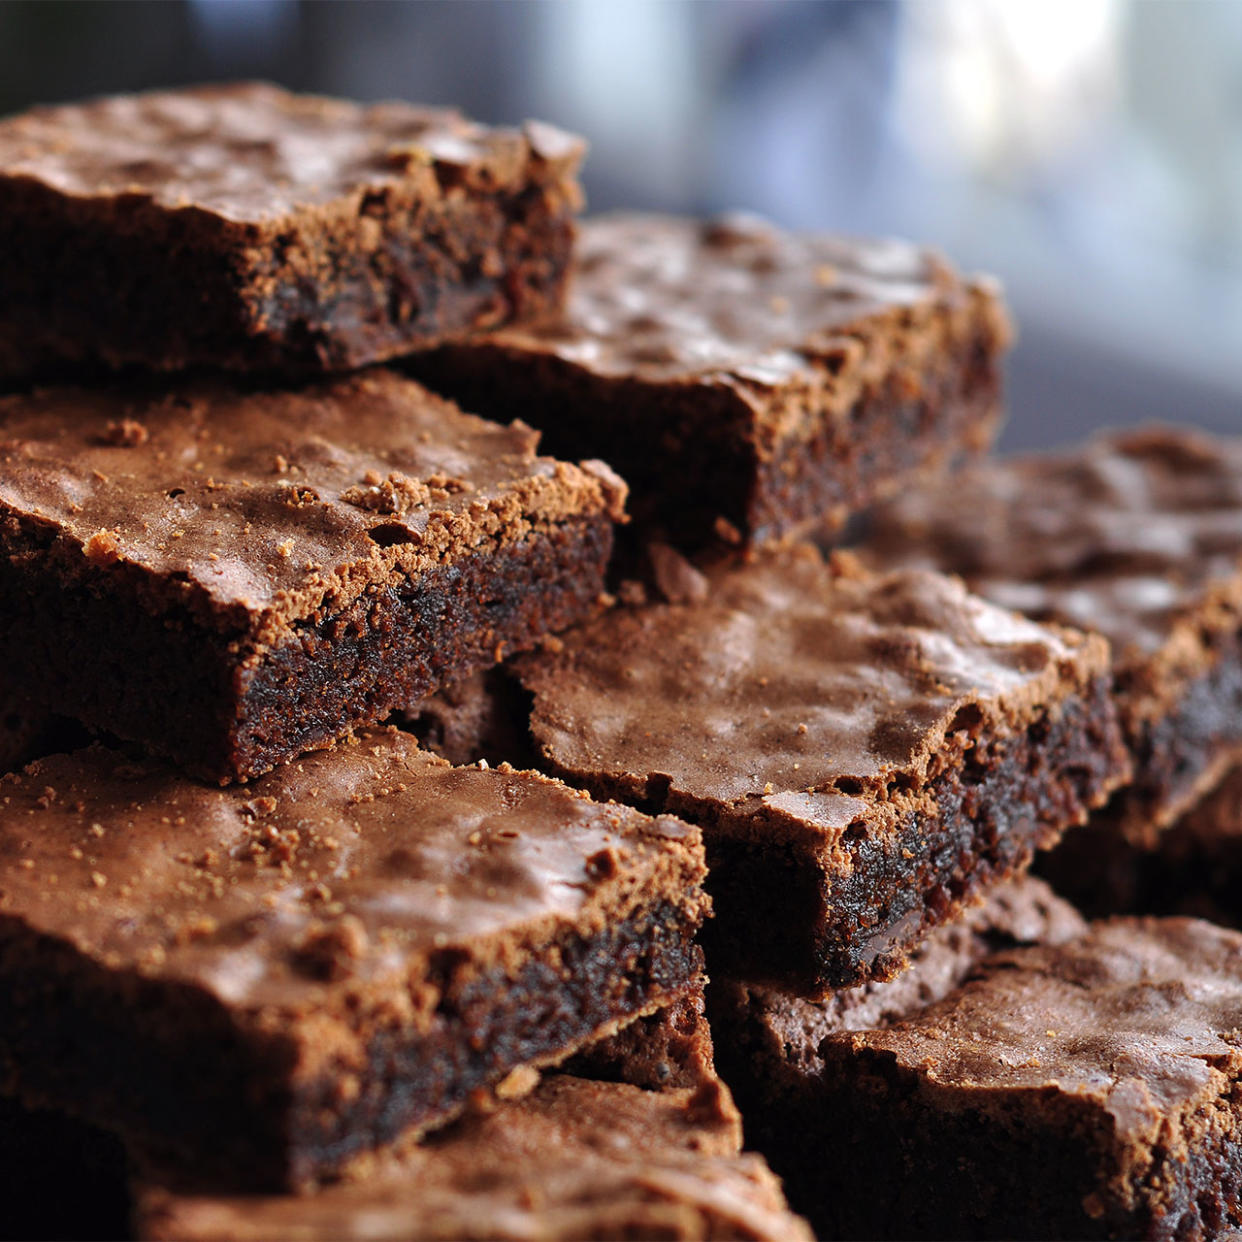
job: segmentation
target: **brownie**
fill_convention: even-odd
[[[831,1035],[820,1043],[825,1110],[831,1108],[839,1143],[821,1166],[819,1190],[834,1233],[851,1238],[1120,1238],[1177,1239],[1229,1237],[1242,1225],[1242,1055],[1242,935],[1195,919],[1118,919],[1058,946],[1031,946],[998,953],[981,964],[961,989],[926,1009],[882,1029]]]
[[[0,663],[35,701],[162,754],[199,777],[245,780],[407,704],[595,612],[625,487],[602,463],[571,465],[536,455],[537,434],[518,422],[505,427],[469,416],[404,377],[378,371],[281,391],[248,391],[207,382],[138,395],[130,388],[54,389],[0,399]]]
[[[585,144],[549,126],[530,121],[520,129],[487,128],[450,111],[392,102],[367,105],[288,93],[263,84],[235,84],[117,97],[33,110],[0,123],[0,370],[2,380],[73,366],[171,369],[197,365],[281,372],[339,370],[398,355],[417,344],[540,316],[561,307],[580,194],[575,175]]]
[[[839,1158],[845,1138],[823,1081],[819,1044],[831,1035],[886,1027],[948,996],[991,954],[1017,945],[1059,943],[1085,932],[1086,924],[1074,908],[1033,877],[1023,876],[995,887],[985,902],[956,921],[937,928],[912,953],[909,968],[891,980],[833,992],[815,1002],[771,987],[713,979],[707,996],[721,1072],[734,1093],[744,1116],[747,1145],[763,1153],[785,1182],[792,1202],[807,1215],[818,1234],[832,1236],[836,1210],[821,1178],[824,1165]]]
[[[508,330],[419,352],[410,363],[417,375],[481,413],[504,416],[516,407],[545,433],[550,452],[604,458],[631,483],[637,530],[694,549],[731,541],[750,545],[791,533],[840,525],[847,516],[927,472],[990,444],[1001,408],[999,361],[1010,339],[1005,310],[992,281],[963,279],[938,255],[905,243],[785,233],[754,218],[733,216],[703,222],[651,215],[620,214],[588,220],[581,231],[577,270],[564,316],[534,327]]]
[[[1226,926],[1242,928],[1242,767],[1234,767],[1220,784],[1151,841],[1138,843],[1123,832],[1114,818],[1100,817],[1066,835],[1058,847],[1039,860],[1040,870],[1053,886],[1095,917],[1125,913],[1198,916]]]
[[[652,1013],[638,1017],[611,1035],[593,1042],[565,1061],[561,1067],[563,1071],[594,1080],[623,1082],[653,1090],[692,1087],[715,1077],[715,1057],[711,1031],[706,1015],[704,990],[699,987]]]
[[[674,819],[601,804],[542,775],[503,768],[455,768],[395,730],[382,730],[287,765],[248,787],[211,787],[98,746],[40,761],[0,782],[0,1087],[30,1106],[56,1108],[119,1131],[141,1152],[233,1182],[274,1190],[334,1174],[377,1145],[447,1121],[476,1093],[523,1066],[551,1063],[652,1009],[672,1003],[701,984],[701,952],[692,939],[707,909],[699,831]]]
[[[600,796],[681,816],[703,827],[716,917],[704,933],[710,973],[781,985],[809,995],[895,974],[925,934],[977,900],[991,884],[1026,869],[1035,849],[1050,846],[1123,780],[1128,770],[1109,688],[1107,646],[1101,639],[1027,620],[969,595],[958,581],[926,572],[864,575],[845,557],[830,566],[803,546],[714,573],[700,602],[617,609],[512,665],[530,699],[530,736],[545,769]]]
[[[1032,616],[1104,634],[1113,645],[1115,690],[1135,764],[1135,781],[1117,796],[1108,816],[1136,844],[1150,844],[1159,832],[1216,783],[1242,753],[1242,441],[1183,430],[1153,428],[1104,436],[1071,450],[980,465],[947,488],[908,493],[878,512],[864,552],[877,566],[920,565],[961,574],[975,592]]]
[[[526,1098],[500,1103],[493,1111],[473,1114],[395,1157],[366,1181],[336,1185],[314,1196],[249,1197],[188,1195],[154,1186],[139,1188],[138,1231],[142,1239],[176,1239],[180,1242],[230,1242],[295,1236],[308,1242],[367,1236],[397,1240],[464,1239],[565,1242],[587,1239],[810,1241],[810,1230],[787,1208],[778,1183],[757,1155],[740,1154],[741,1130],[735,1107],[718,1081],[697,1088],[656,1092],[558,1074],[547,1078]]]

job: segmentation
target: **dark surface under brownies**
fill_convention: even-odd
[[[700,833],[671,818],[649,819],[625,807],[603,806],[538,774],[450,766],[389,729],[296,761],[247,788],[215,789],[98,747],[42,760],[0,784],[0,1088],[33,1107],[58,1108],[121,1132],[139,1151],[208,1182],[277,1189],[335,1173],[374,1147],[451,1118],[476,1090],[494,1085],[517,1066],[557,1061],[646,1011],[674,1002],[700,985],[701,953],[691,941],[706,911]]]
[[[198,775],[217,780],[246,779],[388,713],[596,611],[625,487],[602,465],[573,466],[534,455],[538,435],[519,423],[505,427],[464,414],[405,378],[377,371],[274,393],[203,384],[147,396],[128,388],[47,390],[0,400],[0,653],[13,689],[39,705],[146,746]]]
[[[973,590],[1002,606],[1108,637],[1114,651],[1114,690],[1134,760],[1134,780],[1084,833],[1104,823],[1140,847],[1149,847],[1162,830],[1215,785],[1242,752],[1242,439],[1214,438],[1199,432],[1158,428],[1103,436],[1077,449],[978,465],[942,488],[907,493],[874,515],[872,531],[860,550],[877,569],[914,565],[962,575]]]
[[[839,525],[852,513],[952,460],[988,447],[1000,417],[999,359],[1010,339],[1005,312],[994,284],[963,279],[935,254],[903,243],[788,234],[748,217],[703,222],[656,216],[620,215],[585,222],[565,318],[525,330],[503,331],[416,354],[407,363],[417,375],[481,413],[508,418],[514,409],[545,433],[549,452],[607,459],[631,483],[637,534],[662,536],[686,550],[723,540],[753,545],[783,534]]]
[[[119,97],[30,111],[0,124],[0,382],[78,364],[173,369],[196,365],[289,372],[345,369],[398,355],[413,345],[545,314],[561,305],[581,194],[574,176],[586,144],[549,126],[530,122],[520,130],[483,127],[450,110],[391,103],[368,105],[291,94],[270,86],[242,84]]]
[[[964,985],[944,999],[882,1028],[829,1035],[819,1044],[819,1100],[839,1135],[832,1157],[821,1162],[817,1192],[836,1236],[875,1238],[1112,1238],[1165,1240],[1233,1237],[1242,1224],[1242,935],[1196,920],[1119,920],[1097,924],[1063,944],[1003,950],[980,963]]]
[[[541,766],[596,795],[679,815],[703,826],[717,917],[704,932],[711,973],[771,981],[810,994],[894,974],[930,929],[953,918],[995,883],[1027,868],[1032,856],[1100,804],[1128,772],[1108,683],[1108,652],[1102,640],[1035,624],[969,595],[957,581],[924,572],[871,577],[844,565],[832,568],[805,547],[714,574],[700,602],[618,609],[512,665],[529,701],[530,738]]]

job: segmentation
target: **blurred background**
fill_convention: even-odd
[[[729,207],[752,209],[791,227],[896,234],[938,244],[963,266],[997,272],[1007,286],[1022,331],[1011,369],[1012,412],[1005,447],[1040,446],[1073,439],[1094,426],[1161,419],[1242,432],[1242,3],[1182,0],[418,0],[0,0],[0,107],[5,111],[97,93],[234,77],[264,77],[300,90],[456,104],[486,122],[538,117],[580,131],[593,142],[585,177],[593,209],[634,206],[698,213]]]

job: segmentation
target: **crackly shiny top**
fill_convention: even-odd
[[[1156,428],[1101,437],[1069,452],[1027,456],[975,466],[946,487],[906,494],[880,509],[862,554],[879,567],[918,565],[963,575],[973,589],[1000,604],[1033,616],[1099,632],[1112,640],[1120,668],[1140,665],[1169,641],[1179,621],[1205,612],[1217,590],[1242,598],[1242,438],[1215,438],[1199,432]]]
[[[583,776],[649,779],[699,803],[747,804],[835,836],[867,810],[868,800],[888,797],[890,782],[918,787],[949,734],[970,730],[1007,733],[1107,669],[1107,651],[1101,640],[1036,624],[969,595],[959,581],[920,571],[875,577],[828,565],[802,548],[714,574],[701,601],[612,612],[549,651],[517,662],[518,673],[533,696],[532,737],[558,768]]]
[[[102,200],[123,197],[168,210],[191,209],[234,223],[273,223],[303,209],[345,204],[398,185],[432,198],[466,173],[497,187],[536,175],[560,176],[575,169],[585,149],[581,140],[535,121],[517,129],[491,128],[469,121],[455,111],[388,102],[369,105],[290,93],[266,84],[234,84],[103,98],[77,104],[40,108],[0,121],[0,178],[28,179],[71,197]]]
[[[654,820],[619,806],[603,805],[535,773],[456,767],[421,750],[408,735],[382,730],[293,762],[248,786],[224,789],[196,784],[154,763],[137,763],[97,745],[72,754],[49,757],[0,780],[0,916],[62,941],[106,968],[194,984],[234,1007],[298,1009],[328,986],[349,987],[404,980],[394,995],[405,994],[436,950],[459,951],[481,967],[502,962],[572,926],[587,932],[662,899],[695,908],[702,866],[698,832],[668,817]]]
[[[1104,1111],[1122,1142],[1155,1143],[1166,1125],[1228,1091],[1242,1069],[1242,934],[1190,919],[1119,919],[1094,925],[1086,934],[1059,945],[1017,949],[990,957],[964,987],[940,1003],[886,1029],[832,1037],[822,1051],[833,1057],[863,1050],[888,1058],[932,1087],[969,1088],[973,1099],[986,1103],[988,1093],[1017,1090],[1049,1092]],[[1175,1144],[1177,1132],[1165,1130],[1160,1141]]]
[[[594,1082],[565,1075],[546,1078],[530,1096],[466,1118],[435,1134],[366,1181],[338,1184],[311,1196],[224,1198],[197,1197],[147,1189],[138,1196],[144,1236],[179,1240],[289,1238],[309,1240],[370,1237],[397,1240],[460,1239],[571,1242],[584,1238],[750,1239],[756,1242],[810,1241],[810,1230],[786,1208],[778,1183],[757,1155],[739,1155],[740,1131],[732,1104],[716,1090],[649,1092],[624,1084]]]
[[[1088,925],[1074,907],[1059,897],[1041,880],[1025,874],[992,889],[983,903],[953,922],[937,928],[910,954],[910,965],[893,979],[837,990],[821,1001],[808,1000],[774,988],[733,986],[736,1005],[744,1005],[763,1028],[773,1056],[789,1064],[796,1073],[795,1083],[817,1070],[819,1044],[827,1035],[885,1026],[917,1012],[951,993],[981,961],[994,952],[1024,944],[1058,944],[1084,933]]]
[[[935,253],[904,242],[785,233],[755,217],[733,215],[703,222],[673,217],[627,213],[588,219],[580,233],[576,273],[564,322],[538,330],[514,329],[496,334],[493,342],[552,354],[605,375],[634,375],[653,380],[732,379],[769,386],[814,372],[822,379],[857,367],[865,348],[860,338],[875,329],[877,320],[891,318],[893,331],[913,333],[935,307],[962,307],[976,299],[999,346],[1007,337],[1003,308],[991,285],[967,284]]]
[[[602,464],[582,468],[535,456],[537,434],[518,422],[506,427],[468,416],[415,383],[386,371],[371,371],[311,386],[255,394],[208,382],[142,395],[126,388],[54,389],[0,399],[0,519],[13,514],[24,529],[55,534],[56,548],[71,569],[125,565],[145,571],[173,596],[236,612],[244,625],[260,618],[294,619],[343,606],[373,583],[527,534],[533,526],[604,512],[618,518],[625,488]]]

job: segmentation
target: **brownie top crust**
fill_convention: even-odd
[[[517,662],[519,677],[534,697],[530,726],[534,740],[557,769],[585,777],[602,774],[668,790],[691,799],[765,810],[823,836],[838,837],[871,804],[888,801],[922,785],[947,758],[960,755],[969,732],[1013,733],[1067,693],[1088,685],[1108,668],[1106,643],[1067,630],[1039,625],[969,595],[959,581],[922,571],[871,577],[841,557],[834,568],[803,547],[711,575],[709,590],[698,602],[616,610],[547,651]]]
[[[911,564],[960,574],[982,595],[1028,615],[1098,632],[1111,639],[1120,666],[1143,662],[1166,645],[1186,620],[1209,621],[1212,610],[1242,599],[1242,440],[1177,429],[1152,428],[1103,436],[1069,452],[976,464],[949,485],[923,492],[908,492],[879,510],[863,550],[870,560],[886,567]]]
[[[139,1189],[139,1213],[142,1236],[187,1239],[240,1239],[294,1236],[311,1239],[371,1236],[398,1239],[573,1239],[596,1237],[695,1239],[810,1239],[809,1230],[785,1206],[778,1183],[756,1155],[739,1155],[741,1132],[736,1110],[717,1080],[697,1090],[644,1091],[636,1087],[560,1075],[546,1077],[530,1096],[501,1104],[491,1113],[471,1115],[394,1159],[367,1180],[330,1187],[315,1196],[201,1198],[150,1188]]]
[[[580,232],[577,271],[564,321],[539,328],[502,331],[495,343],[547,353],[605,376],[635,376],[652,382],[754,385],[763,388],[834,377],[842,401],[852,401],[865,377],[890,368],[898,355],[918,349],[919,330],[938,306],[980,303],[998,348],[1010,331],[993,281],[966,282],[937,253],[903,242],[786,233],[757,218],[737,214],[706,221],[625,212],[586,220]],[[889,348],[878,339],[888,332]]]
[[[251,392],[206,382],[150,396],[125,389],[50,389],[0,399],[0,531],[11,553],[49,549],[68,574],[109,567],[136,570],[172,599],[250,625],[255,613],[274,623],[336,611],[371,586],[523,538],[532,531],[584,516],[621,519],[625,485],[601,462],[576,466],[536,456],[537,434],[518,421],[505,427],[476,418],[392,372],[376,371],[284,391]]]
[[[1093,925],[1086,934],[1060,945],[1019,948],[989,957],[958,993],[887,1028],[829,1038],[820,1050],[831,1056],[834,1043],[885,1060],[936,1086],[955,1089],[1051,1092],[1105,1112],[1123,1142],[1177,1144],[1169,1119],[1186,1116],[1236,1083],[1242,1064],[1237,1034],[1242,1024],[1242,935],[1193,919],[1119,919]]]
[[[663,901],[701,918],[707,905],[697,886],[704,872],[698,831],[668,817],[653,819],[623,807],[599,804],[538,774],[503,769],[457,768],[419,749],[410,736],[384,729],[283,766],[247,788],[201,786],[152,763],[138,763],[100,746],[40,760],[0,781],[0,910],[6,922],[61,940],[104,968],[199,986],[228,1006],[255,1010],[300,1007],[327,985],[397,987],[393,999],[416,993],[415,981],[436,954],[462,956],[477,968],[508,966],[567,927],[583,935]]]
[[[0,121],[0,178],[29,180],[71,198],[111,200],[128,210],[190,211],[223,227],[276,225],[291,216],[334,206],[360,216],[369,196],[396,187],[432,202],[448,196],[466,179],[497,188],[562,177],[576,169],[586,147],[581,140],[542,123],[529,122],[520,129],[490,128],[467,120],[456,111],[389,102],[366,105],[321,97],[296,95],[266,84],[237,84],[104,98],[78,104],[40,108]]]

